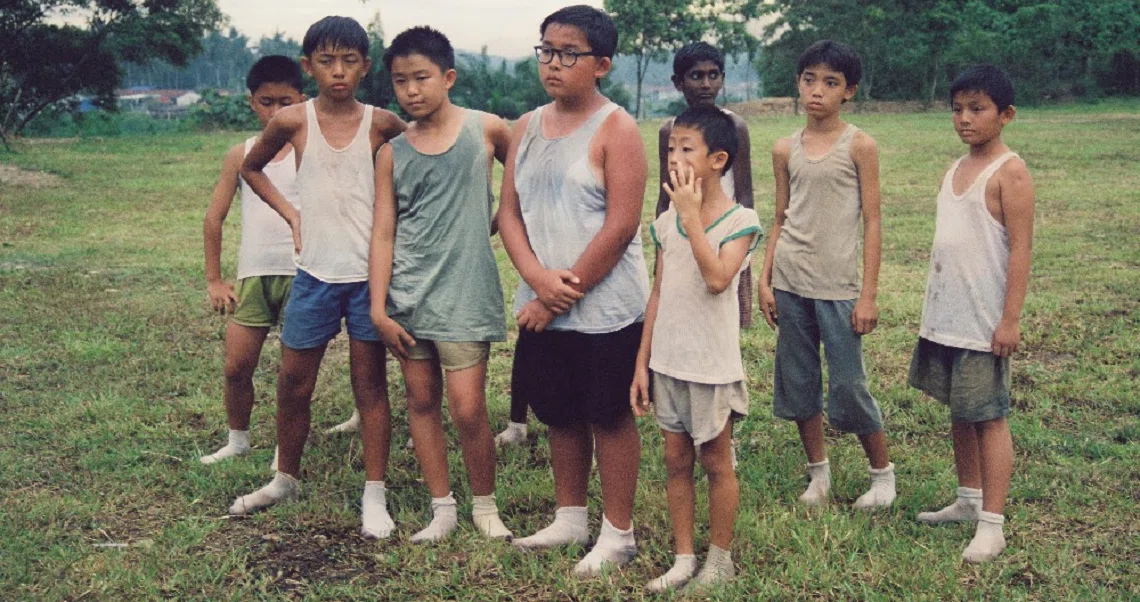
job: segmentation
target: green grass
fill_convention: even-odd
[[[428,520],[429,502],[411,454],[394,444],[388,482],[398,534],[386,543],[366,542],[357,536],[362,464],[358,439],[313,434],[304,463],[305,494],[300,502],[243,519],[223,518],[231,498],[264,484],[272,451],[273,381],[279,358],[274,336],[257,371],[252,456],[207,468],[196,461],[224,441],[225,423],[220,401],[224,321],[207,311],[202,274],[201,218],[224,151],[244,134],[19,142],[16,154],[0,155],[0,166],[56,175],[0,184],[0,481],[0,588],[5,599],[177,599],[624,600],[647,598],[641,586],[671,563],[660,436],[649,419],[641,422],[644,450],[636,513],[641,553],[631,567],[604,580],[578,581],[569,574],[581,548],[531,555],[482,541],[465,520],[457,536],[437,546],[413,547],[406,538]],[[739,427],[742,503],[734,554],[741,574],[718,599],[917,600],[972,599],[1138,599],[1140,530],[1140,339],[1140,146],[1140,104],[1108,103],[1102,105],[1024,110],[1007,130],[1007,142],[1025,158],[1038,185],[1037,227],[1030,295],[1023,320],[1024,348],[1016,355],[1012,427],[1017,455],[1008,511],[1008,550],[997,562],[981,567],[966,566],[957,558],[972,534],[968,525],[930,528],[915,523],[915,513],[949,502],[955,485],[945,409],[905,387],[905,374],[919,319],[933,225],[935,193],[943,171],[963,151],[945,114],[848,116],[877,139],[882,153],[885,235],[878,330],[864,343],[871,385],[883,408],[899,477],[899,497],[893,510],[868,517],[848,508],[866,485],[865,461],[853,437],[830,437],[835,503],[824,511],[806,511],[794,503],[804,484],[803,457],[793,426],[773,419],[769,410],[774,336],[763,324],[745,333],[743,341],[753,400],[752,416]],[[547,449],[540,427],[526,446],[506,450],[499,458],[499,497],[505,521],[517,533],[530,533],[548,520],[553,504]],[[335,424],[350,412],[346,343],[332,344],[317,388],[314,417],[317,428]],[[794,118],[765,118],[751,121],[757,208],[766,224],[772,212],[771,143],[800,125]],[[488,388],[494,428],[505,425],[512,345],[494,347]],[[390,364],[397,444],[406,436],[399,378]],[[459,499],[470,500],[457,452],[452,454],[453,483]],[[232,267],[239,221],[235,215],[226,226],[226,265]],[[517,277],[499,250],[505,288],[512,292]],[[656,150],[656,122],[642,126],[651,157]],[[592,527],[600,521],[594,481]],[[655,180],[646,198],[656,200]]]

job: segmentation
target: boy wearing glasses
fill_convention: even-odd
[[[520,548],[533,549],[588,541],[587,485],[595,448],[601,481],[603,513],[601,531],[595,545],[574,570],[580,576],[598,575],[604,567],[627,564],[636,553],[631,515],[640,459],[640,440],[628,401],[628,383],[632,380],[650,288],[639,233],[642,202],[647,175],[644,146],[634,119],[600,93],[596,82],[610,71],[618,35],[611,18],[596,8],[581,5],[564,8],[548,16],[540,26],[541,44],[536,48],[541,82],[554,101],[522,117],[514,130],[505,169],[500,206],[500,233],[509,256],[522,277],[513,307],[520,326],[512,377],[512,395],[528,401],[538,419],[548,426],[556,498],[554,522],[533,535],[514,541]]]

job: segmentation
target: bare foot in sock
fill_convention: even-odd
[[[360,416],[358,411],[354,410],[353,414],[349,419],[342,423],[330,428],[325,431],[326,434],[349,433],[356,433],[360,428]]]
[[[1006,544],[1003,532],[1004,516],[1000,514],[980,511],[978,515],[978,519],[975,536],[962,554],[963,559],[970,563],[984,563],[993,560],[1004,551]]]
[[[295,500],[300,494],[300,483],[295,477],[277,471],[273,480],[266,486],[250,494],[237,498],[229,509],[229,513],[233,515],[245,515],[264,508],[280,503]]]
[[[362,510],[362,520],[361,535],[367,538],[376,539],[385,539],[390,536],[395,526],[386,506],[386,489],[383,481],[370,481],[365,484],[364,492],[361,500]]]
[[[576,543],[585,545],[589,540],[589,533],[587,523],[587,507],[564,507],[556,510],[554,522],[531,536],[513,540],[514,545],[523,549],[541,549],[556,546]]]
[[[414,543],[427,543],[439,541],[446,537],[456,529],[458,524],[456,502],[454,496],[450,493],[445,497],[432,499],[431,505],[433,516],[432,520],[428,526],[411,537],[410,541]]]
[[[810,478],[809,486],[799,498],[800,502],[810,506],[818,506],[826,504],[829,498],[830,482],[830,471],[829,460],[824,460],[821,462],[807,465]]]
[[[646,584],[646,590],[653,593],[659,593],[679,588],[690,580],[696,573],[699,567],[699,563],[695,555],[676,555],[674,565],[664,574],[652,580]]]
[[[871,485],[869,490],[855,501],[853,505],[854,509],[873,510],[890,506],[896,497],[896,483],[893,463],[889,463],[885,468],[879,469],[870,468]]]
[[[227,444],[215,452],[201,457],[200,461],[204,464],[208,465],[223,460],[246,454],[251,450],[248,431],[229,430],[228,439]]]
[[[520,423],[510,422],[505,430],[496,435],[494,439],[496,447],[500,447],[520,444],[526,441],[527,435],[527,427],[526,423]]]
[[[600,575],[606,570],[617,568],[626,564],[632,560],[636,554],[637,549],[632,526],[624,531],[618,530],[603,516],[602,526],[597,542],[590,551],[574,568],[574,574],[579,577],[592,577]]]

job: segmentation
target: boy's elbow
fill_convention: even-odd
[[[712,295],[718,295],[726,291],[731,284],[731,278],[717,277],[706,280],[706,290]]]

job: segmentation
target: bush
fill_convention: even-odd
[[[200,101],[191,108],[188,119],[192,125],[198,129],[207,130],[260,130],[260,124],[256,116],[249,106],[248,101],[244,94],[231,94],[223,97],[217,90],[204,90]]]

